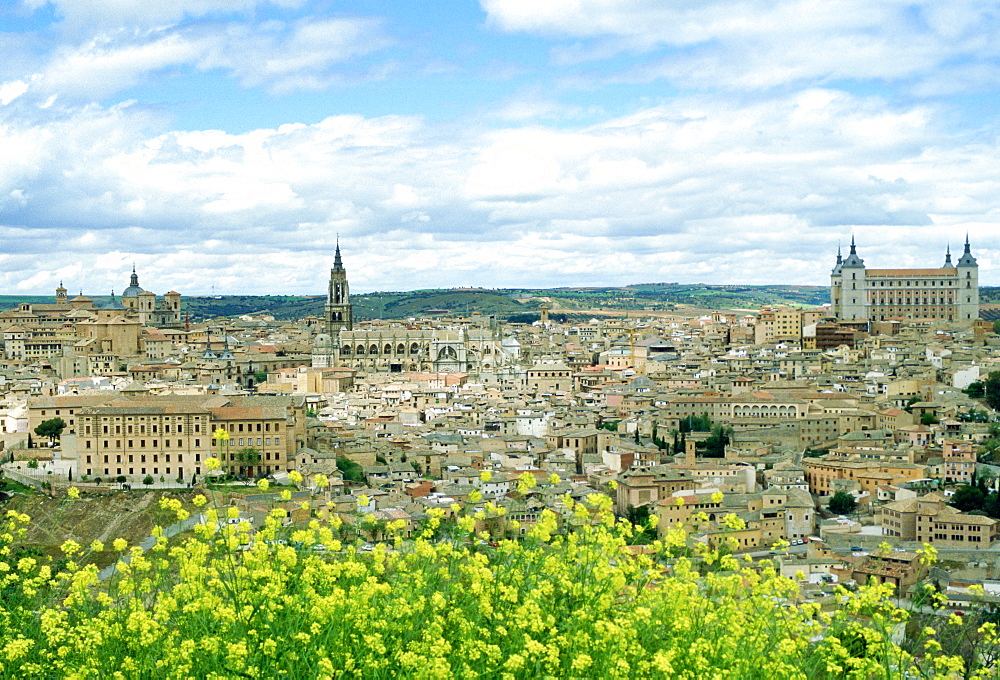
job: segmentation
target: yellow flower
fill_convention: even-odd
[[[555,485],[559,484],[560,480],[559,474],[553,473],[549,476],[548,480],[550,484]]]
[[[327,476],[322,474],[318,474],[314,476],[313,481],[316,487],[321,489],[329,486],[329,480]]]
[[[200,494],[194,498],[191,502],[197,507],[202,507],[207,503],[208,499],[203,495]]]
[[[205,463],[207,470],[218,470],[221,466],[221,462],[218,458],[213,456],[206,459]]]
[[[296,470],[292,470],[288,475],[289,480],[296,484],[302,483],[303,477],[301,473]]]
[[[71,555],[76,553],[81,550],[81,546],[73,540],[67,540],[62,544],[61,548],[62,552],[67,555]]]
[[[98,540],[94,540],[90,546],[90,550],[94,552],[100,552],[104,550],[104,544]]]
[[[359,507],[365,507],[369,505],[370,499],[366,495],[362,494],[356,498],[356,502]]]
[[[115,551],[124,551],[128,544],[126,540],[122,538],[117,538],[113,541],[112,545]]]
[[[79,498],[80,494],[79,489],[74,486],[69,488],[67,491],[67,496],[70,498],[75,499]]]
[[[485,483],[490,482],[492,478],[492,472],[489,470],[483,470],[480,475],[480,480]]]
[[[223,428],[220,427],[213,432],[213,438],[221,442],[219,443],[229,441],[230,437],[229,433]]]
[[[266,492],[269,487],[269,481],[263,478],[257,481],[257,486],[262,492]]]

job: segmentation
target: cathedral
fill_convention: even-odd
[[[946,252],[944,264],[939,268],[913,269],[868,269],[858,254],[852,237],[849,255],[845,260],[838,251],[837,260],[831,275],[831,310],[838,320],[858,320],[881,321],[893,319],[918,320],[939,320],[971,323],[979,317],[978,263],[972,254],[967,236],[963,254],[956,264],[952,262],[950,248]]]
[[[324,331],[314,339],[312,366],[318,368],[343,366],[361,370],[393,373],[419,371],[475,373],[494,370],[502,362],[503,356],[498,329],[492,325],[480,327],[415,328],[402,324],[355,330],[347,277],[338,242],[330,275],[324,317]]]

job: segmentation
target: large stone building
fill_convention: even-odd
[[[175,291],[171,291],[163,295],[161,299],[157,299],[155,294],[140,288],[136,271],[133,265],[129,286],[121,293],[121,302],[124,307],[134,313],[142,324],[159,328],[180,328],[182,324],[182,318],[181,295]]]
[[[943,267],[927,269],[869,269],[858,255],[852,238],[849,256],[844,260],[838,252],[836,265],[831,273],[831,294],[832,312],[839,320],[867,320],[871,322],[893,319],[960,321],[970,323],[979,317],[978,263],[971,253],[968,237],[965,243],[963,254],[956,264],[952,262],[949,248]]]
[[[177,396],[123,395],[114,391],[109,394],[36,398],[29,403],[29,425],[32,429],[45,420],[58,417],[68,423],[63,444],[66,456],[70,441],[74,442],[79,474],[107,478],[123,476],[136,483],[147,476],[187,482],[206,473],[204,462],[210,456],[220,457],[225,470],[251,476],[259,476],[287,470],[293,454],[306,443],[305,400],[296,396],[231,396],[213,395]],[[217,437],[218,430],[225,430],[227,438]]]
[[[496,370],[506,357],[499,333],[499,327],[494,323],[485,323],[477,327],[445,328],[398,324],[360,328],[355,327],[347,277],[338,243],[328,286],[324,330],[314,340],[312,366],[319,369],[340,366],[362,370],[395,373],[416,371],[451,372],[479,372]]]

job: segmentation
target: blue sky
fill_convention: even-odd
[[[997,285],[1000,167],[997,150],[1000,8],[996,2],[763,1],[678,3],[659,0],[435,0],[422,3],[336,0],[12,0],[0,7],[0,149],[0,292],[47,293],[59,283],[97,295],[125,285],[134,261],[144,286],[156,292],[322,293],[338,234],[355,292],[472,285],[494,287],[624,284],[653,281],[826,284],[838,244],[856,236],[861,254],[870,266],[936,266],[969,235],[986,285]]]

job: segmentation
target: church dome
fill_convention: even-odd
[[[137,274],[134,267],[133,267],[130,284],[122,293],[121,298],[137,298],[140,293],[146,292],[139,286]]]

